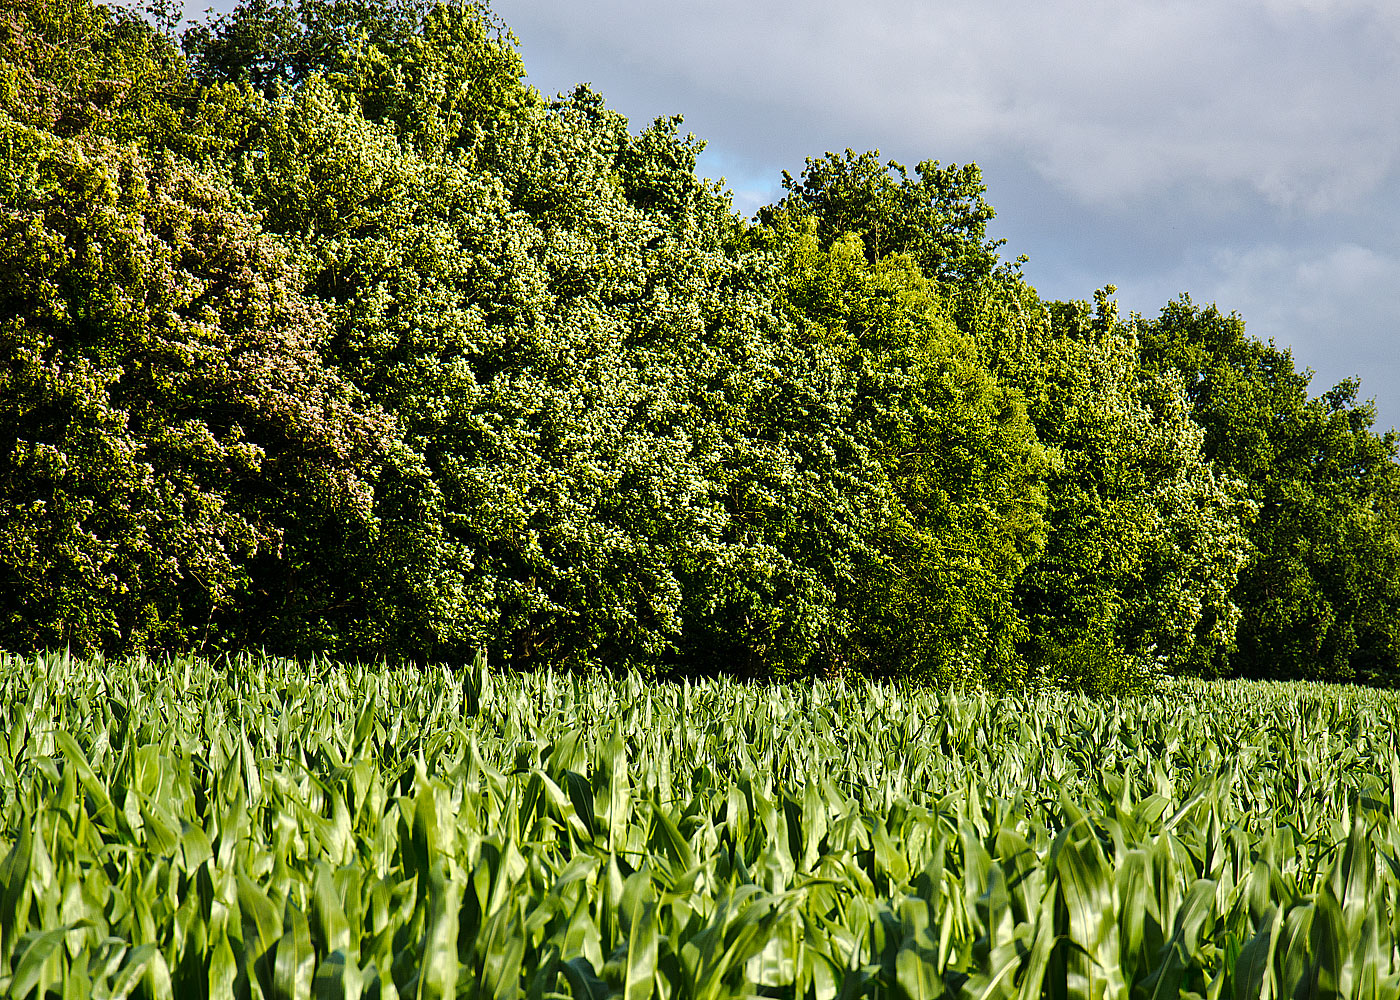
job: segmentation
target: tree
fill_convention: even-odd
[[[1204,451],[1217,464],[1245,481],[1260,513],[1250,533],[1252,551],[1233,594],[1243,613],[1229,670],[1244,676],[1394,682],[1400,675],[1400,586],[1396,583],[1400,561],[1400,470],[1395,433],[1374,433],[1375,406],[1357,401],[1358,383],[1349,379],[1316,398],[1307,396],[1311,373],[1296,371],[1290,352],[1248,337],[1243,320],[1182,298],[1140,324],[1144,361],[1156,370],[1174,373],[1184,381],[1194,418],[1204,429]]]
[[[304,296],[283,251],[259,233],[255,220],[230,202],[226,183],[166,155],[157,160],[101,140],[69,139],[0,118],[0,398],[0,591],[7,595],[0,617],[0,647],[29,650],[69,645],[76,651],[186,648],[222,644],[247,634],[235,611],[246,593],[304,584],[304,574],[291,567],[283,545],[310,526],[329,523],[370,530],[373,471],[387,440],[388,421],[319,364],[318,348],[328,329],[319,306]]]
[[[849,419],[854,434],[880,462],[894,500],[892,514],[872,539],[879,556],[862,567],[842,595],[856,620],[850,659],[862,672],[1005,684],[1022,676],[1017,647],[1025,628],[1012,602],[1016,580],[1044,543],[1044,460],[1019,394],[1002,387],[981,362],[974,344],[958,332],[946,314],[937,290],[909,254],[891,254],[870,265],[862,239],[852,232],[822,251],[814,219],[779,229],[774,236],[790,249],[784,302],[814,334],[835,348],[855,380],[856,406]]]
[[[1018,582],[1017,601],[1031,631],[1024,650],[1034,672],[1067,683],[1104,690],[1131,686],[1150,672],[1215,672],[1232,642],[1238,613],[1229,593],[1246,551],[1244,528],[1253,511],[1238,482],[1212,468],[1202,451],[1202,435],[1191,419],[1179,381],[1140,370],[1132,328],[1118,319],[1109,288],[1096,294],[1095,306],[1082,302],[1041,304],[1013,272],[1007,271],[980,297],[962,291],[961,305],[977,304],[986,316],[965,312],[980,335],[991,367],[1025,394],[1031,419],[1053,462],[1048,479],[1049,544]]]
[[[549,100],[529,88],[511,35],[473,0],[248,0],[172,43],[172,5],[153,2],[156,24],[81,1],[23,0],[0,14],[0,524],[1,644],[117,650],[256,642],[281,652],[460,660],[483,648],[513,665],[615,665],[779,675],[834,669],[1012,683],[1028,675],[1110,690],[1154,669],[1215,673],[1238,635],[1242,662],[1325,633],[1325,669],[1379,678],[1394,664],[1394,595],[1379,581],[1397,563],[1395,439],[1375,436],[1351,385],[1302,403],[1291,359],[1252,354],[1230,327],[1182,311],[1151,325],[1119,322],[1111,303],[1044,303],[984,233],[992,213],[976,166],[882,163],[876,152],[817,158],[752,225],[695,168],[702,144],[666,117],[637,132],[587,87]],[[1259,558],[1235,585],[1255,504]],[[1237,600],[1258,611],[1237,631]],[[1143,364],[1133,334],[1159,353]]]
[[[101,135],[121,144],[137,141],[150,151],[161,148],[180,120],[177,106],[189,96],[190,88],[184,60],[172,42],[134,12],[91,3],[56,0],[17,0],[0,11],[0,113],[10,120],[66,138],[81,135]]]
[[[488,128],[498,116],[539,98],[521,82],[526,73],[508,30],[492,17],[487,4],[473,0],[391,0],[385,3],[362,0],[245,0],[231,11],[188,29],[181,38],[197,79],[206,84],[245,84],[271,99],[320,77],[346,99],[356,101],[367,121],[392,125],[402,140],[425,152],[468,146],[474,127]]]
[[[985,187],[976,164],[942,166],[936,161],[923,161],[916,166],[917,180],[909,178],[906,168],[894,160],[882,164],[877,150],[856,154],[848,148],[842,156],[829,152],[820,158],[809,158],[800,180],[783,173],[784,199],[759,212],[762,222],[776,225],[780,217],[815,219],[818,244],[825,251],[837,240],[851,234],[859,236],[870,264],[895,253],[908,255],[926,276],[951,285],[988,275],[997,266],[996,243],[986,241],[985,228],[996,213],[984,199]]]
[[[422,142],[412,121],[367,119],[363,102],[332,78],[311,76],[277,99],[251,106],[248,135],[232,176],[297,260],[335,328],[324,362],[395,416],[410,463],[380,485],[376,509],[383,546],[361,570],[378,602],[352,630],[357,648],[455,660],[482,646],[509,662],[722,664],[757,671],[800,668],[848,626],[837,603],[838,584],[865,552],[865,524],[881,510],[879,463],[844,440],[851,385],[828,347],[800,337],[772,308],[778,264],[735,240],[739,224],[720,192],[693,173],[700,146],[667,118],[636,134],[587,89],[554,102],[523,102],[451,152]]]
[[[180,40],[202,82],[250,83],[257,91],[272,94],[344,68],[359,46],[401,42],[415,32],[438,5],[436,0],[398,0],[388,3],[368,3],[361,0],[245,0],[232,9],[188,28]],[[455,4],[473,23],[481,23],[481,4]]]
[[[1132,333],[1102,292],[1095,312],[1085,303],[1044,304],[1020,274],[1019,262],[1001,263],[983,234],[991,216],[976,167],[943,169],[922,163],[917,183],[897,164],[882,165],[875,153],[809,160],[801,182],[786,178],[787,196],[759,215],[773,228],[810,226],[817,248],[838,257],[854,237],[867,265],[888,268],[901,257],[933,280],[941,323],[951,323],[978,357],[963,363],[969,371],[980,365],[1011,415],[1023,404],[1048,463],[1039,484],[1027,475],[1019,499],[1031,511],[1043,489],[1048,536],[1043,545],[1012,546],[1021,562],[977,560],[995,579],[1014,581],[1014,613],[989,612],[990,605],[970,600],[963,607],[984,622],[1019,622],[1015,628],[993,628],[999,635],[1013,635],[1031,674],[1098,689],[1132,686],[1153,671],[1215,670],[1233,638],[1236,611],[1228,596],[1245,547],[1241,524],[1251,512],[1238,484],[1213,470],[1202,456],[1200,432],[1191,421],[1179,383],[1139,369]],[[904,627],[935,660],[956,660],[934,636],[945,623],[954,623],[953,600],[912,613]],[[1017,493],[1004,485],[990,490],[979,478],[998,466],[993,462],[956,471],[951,463],[937,474],[944,490],[986,490],[987,508],[996,509]],[[933,409],[941,419],[971,432],[980,425],[953,397]],[[1016,449],[990,446],[990,435],[978,446],[944,453],[999,454],[1004,469]],[[841,325],[851,320],[850,300],[824,293],[845,311],[826,320]],[[995,551],[997,531],[983,536]],[[1022,540],[1037,538],[1037,531],[1022,530]],[[1007,528],[1019,522],[1003,513]]]

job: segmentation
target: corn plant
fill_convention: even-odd
[[[619,997],[629,1000],[755,996],[1053,998],[1392,997],[1399,995],[1400,699],[1392,693],[1303,685],[1187,682],[1141,698],[1101,702],[1057,691],[1005,696],[836,681],[779,687],[717,682],[656,685],[636,676],[494,675],[481,662],[459,672],[252,658],[106,663],[56,656],[0,661],[0,991],[13,997]]]

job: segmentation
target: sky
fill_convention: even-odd
[[[1292,348],[1297,365],[1315,370],[1313,393],[1359,375],[1362,397],[1377,400],[1380,427],[1400,426],[1400,3],[1391,0],[825,0],[493,0],[493,7],[519,38],[529,82],[549,95],[587,81],[639,129],[660,115],[682,114],[686,130],[707,141],[701,172],[725,180],[745,215],[780,196],[783,169],[799,176],[806,158],[830,151],[874,149],[911,167],[925,159],[980,165],[997,217],[989,228],[1007,256],[1027,255],[1026,275],[1044,297],[1089,299],[1096,288],[1115,284],[1120,310],[1152,315],[1181,294],[1243,316],[1250,334]]]

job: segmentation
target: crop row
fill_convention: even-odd
[[[107,663],[55,658],[0,661],[0,989],[5,996],[477,997],[710,998],[746,996],[1185,997],[1400,996],[1400,755],[1400,701],[1393,694],[1298,685],[1180,684],[1143,699],[1098,702],[1055,691],[1004,697],[835,682],[783,687],[720,683],[657,685],[639,679],[433,671],[265,660]]]

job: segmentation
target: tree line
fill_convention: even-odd
[[[0,648],[109,653],[258,648],[287,654],[461,662],[482,648],[500,663],[784,677],[841,672],[1003,685],[1049,681],[1097,691],[1130,690],[1166,673],[1400,682],[1400,469],[1394,432],[1381,433],[1354,380],[1315,396],[1287,350],[1247,336],[1242,319],[1181,297],[1152,318],[1119,315],[1109,286],[1082,302],[1045,301],[985,233],[993,212],[976,166],[885,163],[876,152],[820,155],[752,220],[695,167],[702,144],[668,117],[637,131],[587,86],[551,98],[529,87],[516,41],[485,5],[467,0],[251,0],[176,34],[174,8],[158,3],[142,15],[84,0],[14,0],[0,14]]]

